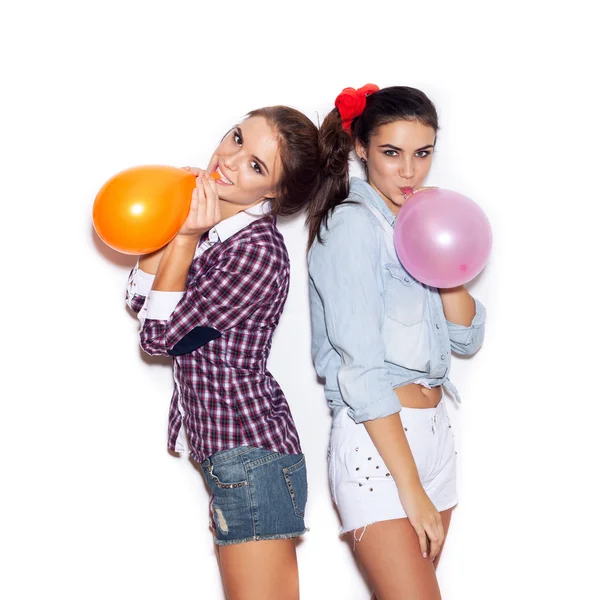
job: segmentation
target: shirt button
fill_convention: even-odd
[[[440,330],[438,329],[440,329],[440,325],[438,324],[436,324],[436,329]]]
[[[444,356],[443,354],[441,357],[441,361],[442,359],[444,361],[446,358],[445,354]]]

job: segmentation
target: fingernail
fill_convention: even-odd
[[[427,558],[427,553],[423,553],[423,557],[426,558]]]

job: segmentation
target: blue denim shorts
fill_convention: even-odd
[[[288,455],[254,447],[244,446],[217,452],[202,463],[203,473],[212,493],[210,505],[211,525],[216,545],[225,545],[253,541],[291,538],[300,536],[307,531],[304,521],[304,514],[307,498],[307,474],[304,454]]]

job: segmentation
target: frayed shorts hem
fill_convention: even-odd
[[[366,528],[371,525],[381,522],[391,521],[399,519],[404,519],[408,518],[405,514],[401,515],[386,517],[380,519],[376,519],[367,523],[358,525],[359,526],[347,528],[341,527],[339,531],[339,537],[342,537],[347,534]],[[446,506],[442,507],[436,507],[436,510],[441,513],[442,512],[450,509],[454,509],[458,504],[458,500],[456,500]]]
[[[257,536],[252,536],[240,539],[226,540],[220,540],[213,537],[213,540],[216,545],[223,546],[238,544],[255,541],[277,540],[284,539],[289,539],[299,537],[310,531],[308,527],[302,531],[284,534],[280,534]]]

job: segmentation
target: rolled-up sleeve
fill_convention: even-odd
[[[143,327],[147,312],[148,296],[152,287],[155,276],[139,269],[139,261],[130,273],[127,284],[126,291],[126,304],[137,316]]]
[[[484,338],[485,332],[486,310],[483,304],[479,300],[475,299],[476,312],[471,324],[467,326],[457,324],[446,321],[450,338],[451,348],[456,354],[468,356],[475,354],[481,348]]]
[[[351,205],[338,208],[324,236],[324,244],[315,242],[309,256],[309,272],[311,280],[322,302],[327,336],[332,346],[342,359],[338,375],[338,383],[343,401],[349,408],[349,415],[358,423],[391,415],[401,410],[401,405],[392,387],[385,362],[385,346],[381,331],[383,321],[384,305],[379,279],[380,267],[377,262],[379,241],[370,217],[361,207]]]
[[[258,244],[241,243],[232,245],[209,270],[196,276],[188,285],[185,292],[164,292],[150,291],[148,299],[148,313],[140,335],[142,349],[150,355],[174,355],[188,352],[221,336],[223,332],[236,326],[251,315],[260,304],[270,301],[280,283],[283,265],[280,258],[275,255],[269,247]]]

